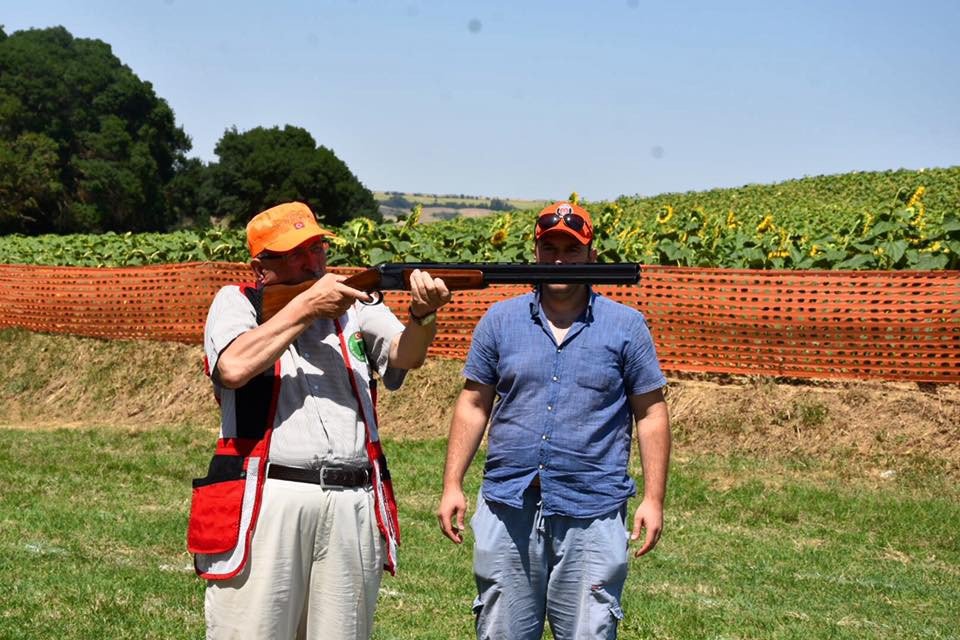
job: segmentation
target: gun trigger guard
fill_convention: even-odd
[[[369,302],[363,302],[361,303],[367,306],[373,306],[382,303],[384,298],[383,292],[379,290],[374,290],[376,291],[369,292],[373,300]]]

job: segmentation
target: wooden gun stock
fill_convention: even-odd
[[[410,290],[410,277],[413,271],[418,268],[429,272],[432,277],[442,279],[450,291],[484,288],[485,284],[484,275],[482,270],[433,268],[425,267],[406,267],[398,269],[396,274],[389,274],[379,267],[370,268],[347,278],[343,283],[353,288],[370,293],[385,290]]]
[[[261,293],[261,301],[260,308],[258,312],[258,319],[261,323],[267,321],[275,315],[295,297],[316,283],[317,279],[312,279],[302,283],[291,285],[282,284],[270,285],[262,288]]]
[[[265,322],[274,316],[295,297],[315,284],[318,280],[313,279],[293,285],[278,284],[264,287],[262,291],[260,318],[261,322]],[[410,290],[409,280],[414,268],[403,269],[400,274],[403,287],[384,286],[381,270],[375,267],[364,270],[345,279],[342,283],[353,288],[370,293],[376,293],[386,289],[397,289]],[[432,269],[428,272],[433,277],[442,279],[450,291],[485,288],[483,272],[479,270],[441,269]]]

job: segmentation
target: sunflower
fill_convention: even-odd
[[[506,229],[501,228],[494,232],[490,240],[491,245],[495,247],[500,247],[504,245],[506,241],[508,234]]]
[[[774,227],[773,215],[767,214],[763,219],[758,225],[756,229],[757,233],[763,233],[768,230]]]

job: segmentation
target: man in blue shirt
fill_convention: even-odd
[[[445,536],[461,544],[467,505],[462,486],[464,475],[479,447],[489,420],[488,451],[477,508],[470,523],[474,533],[474,571],[479,595],[474,603],[478,638],[536,640],[542,636],[546,617],[556,639],[615,638],[622,613],[619,604],[627,572],[628,541],[645,537],[635,556],[651,551],[660,537],[671,439],[667,409],[662,390],[666,384],[642,313],[598,295],[588,285],[550,284],[531,293],[494,304],[477,325],[464,371],[466,380],[451,423],[438,520]],[[554,264],[594,262],[593,227],[588,211],[567,201],[545,207],[538,217],[535,235],[537,262]],[[626,529],[626,504],[637,489],[627,470],[634,422],[643,466],[643,499],[633,516],[632,531]]]

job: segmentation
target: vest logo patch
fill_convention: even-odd
[[[359,360],[363,362],[367,362],[362,336],[362,334],[358,331],[350,335],[347,342],[350,353]]]

